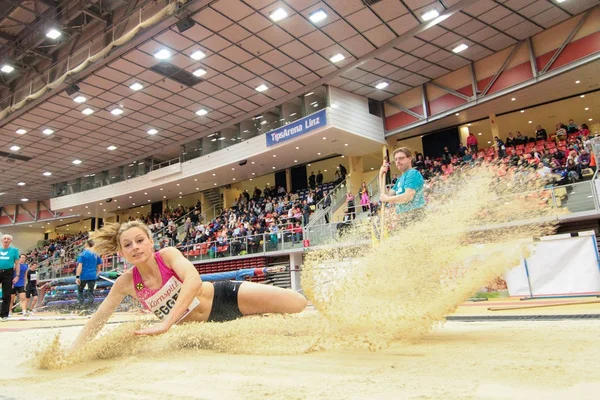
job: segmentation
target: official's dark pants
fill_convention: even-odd
[[[81,279],[80,284],[78,287],[78,300],[80,305],[84,305],[84,289],[87,285],[88,289],[85,294],[85,297],[87,297],[89,303],[93,305],[94,299],[94,292],[96,280],[82,280]]]
[[[0,318],[6,318],[8,317],[11,305],[12,283],[14,272],[14,268],[4,269],[0,270],[0,279],[2,286],[2,304],[0,312]]]

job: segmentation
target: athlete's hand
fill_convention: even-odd
[[[13,285],[17,283],[18,281],[18,277],[14,277],[12,281]]]
[[[170,328],[171,327],[163,322],[156,324],[144,329],[134,331],[135,336],[136,335],[159,335],[167,332]]]

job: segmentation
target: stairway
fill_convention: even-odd
[[[207,200],[210,202],[210,207],[203,205],[203,209],[206,210],[210,208],[211,207],[216,207],[217,210],[222,210],[223,208],[223,200],[221,195],[218,189],[211,188],[213,189],[209,189],[202,192]]]

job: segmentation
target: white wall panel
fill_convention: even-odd
[[[382,118],[369,114],[368,99],[336,88],[330,87],[330,103],[331,107],[328,114],[329,123],[337,128],[380,143],[385,143],[383,123]]]

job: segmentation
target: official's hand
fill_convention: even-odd
[[[17,283],[18,281],[18,277],[14,277],[12,281],[13,285]]]
[[[81,284],[81,280],[78,278],[76,278],[76,284],[79,285]]]
[[[170,329],[170,326],[169,326],[163,322],[156,324],[144,329],[134,331],[135,336],[136,335],[158,335],[162,334],[166,332]]]
[[[389,164],[384,161],[384,162],[381,168],[380,167],[379,175],[382,176],[383,176],[388,172],[389,168]]]

